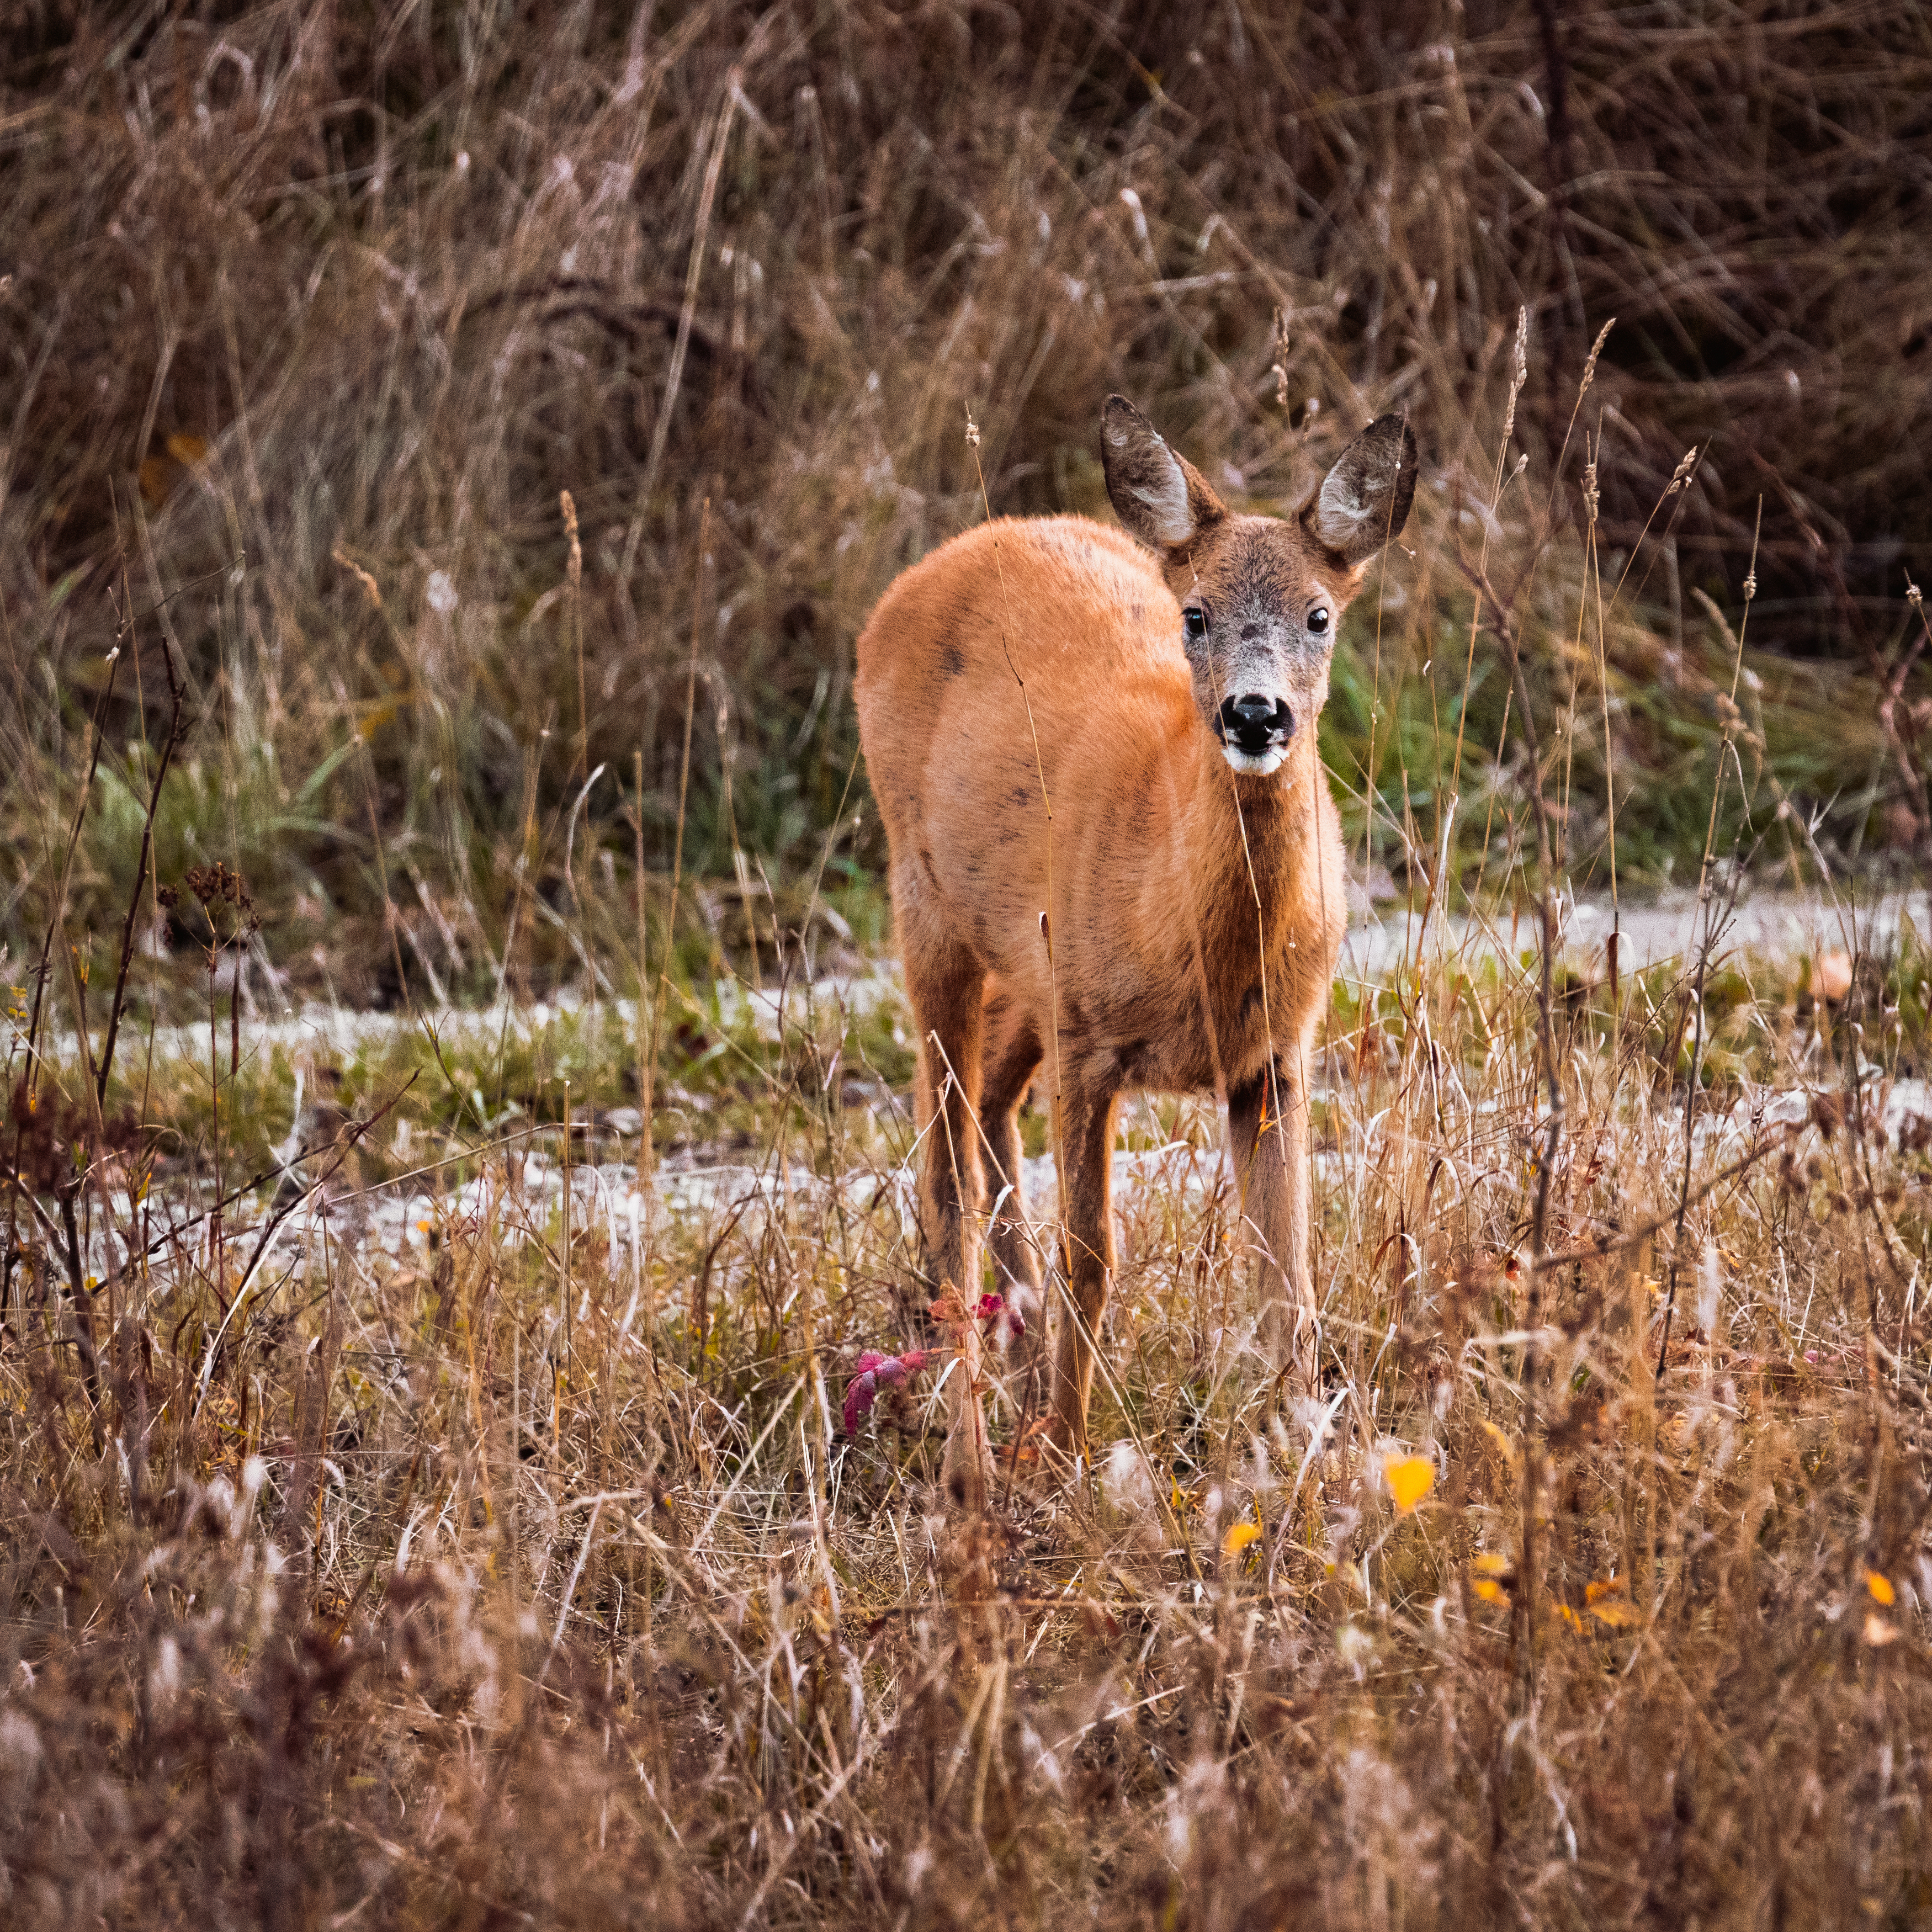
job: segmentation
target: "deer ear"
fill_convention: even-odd
[[[1123,525],[1132,535],[1158,550],[1184,546],[1226,515],[1225,506],[1200,473],[1173,452],[1143,416],[1125,398],[1115,394],[1107,398],[1102,418],[1102,459],[1108,495]]]
[[[1347,446],[1301,515],[1304,527],[1328,550],[1355,568],[1401,532],[1409,514],[1419,466],[1415,436],[1400,416],[1388,414],[1376,420]]]

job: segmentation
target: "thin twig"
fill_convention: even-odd
[[[1730,702],[1722,717],[1718,759],[1700,874],[1696,904],[1703,926],[1692,990],[1693,1052],[1684,1104],[1683,1161],[1678,1204],[1676,1218],[1665,1309],[1654,1377],[1660,1382],[1665,1372],[1681,1264],[1683,1232],[1688,1203],[1695,1108],[1700,1082],[1704,1036],[1704,991],[1708,968],[1721,927],[1711,904],[1710,879],[1725,778],[1725,761],[1735,724],[1740,720],[1735,700],[1741,678],[1744,637],[1756,587],[1755,567],[1762,517],[1760,497],[1750,566],[1744,585],[1744,614],[1737,633]]]
[[[136,926],[139,909],[149,881],[154,825],[164,784],[174,755],[186,735],[185,693],[176,672],[171,652],[162,654],[172,704],[171,721],[162,743],[145,812],[134,884],[124,922],[115,982],[97,1076],[97,1102],[104,1107],[136,940]],[[129,633],[130,646],[135,643],[131,625]]]
[[[1538,1157],[1529,1256],[1526,1268],[1526,1328],[1533,1336],[1540,1328],[1548,1214],[1555,1163],[1564,1119],[1565,1101],[1557,1060],[1552,1015],[1555,913],[1552,899],[1554,858],[1534,712],[1508,604],[1496,593],[1484,570],[1478,569],[1480,588],[1494,614],[1490,625],[1504,648],[1521,713],[1521,728],[1529,754],[1532,801],[1538,838],[1541,942],[1538,995],[1538,1038],[1546,1087],[1548,1119]],[[1530,1696],[1534,1702],[1536,1679],[1534,1544],[1536,1512],[1538,1353],[1534,1340],[1525,1344],[1523,1373],[1524,1497],[1522,1521],[1521,1606]]]
[[[644,1058],[644,1085],[642,1096],[643,1126],[637,1168],[640,1184],[650,1186],[653,1157],[652,1122],[655,1079],[663,1009],[675,953],[676,919],[681,887],[694,725],[695,686],[703,620],[704,586],[710,518],[710,500],[703,500],[698,549],[676,818],[674,844],[672,884],[666,925],[666,937],[657,985],[652,999],[649,1043]]]

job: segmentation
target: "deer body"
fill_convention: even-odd
[[[1234,516],[1125,402],[1113,398],[1105,423],[1109,493],[1134,536],[1076,517],[988,524],[944,545],[892,584],[859,640],[856,693],[864,751],[892,848],[890,882],[909,996],[920,1034],[921,1222],[929,1270],[970,1305],[979,1293],[979,1219],[998,1197],[991,1245],[1010,1295],[1038,1324],[1041,1276],[1022,1198],[1017,1108],[1036,1071],[1054,1097],[1069,1308],[1060,1311],[1050,1429],[1065,1448],[1083,1448],[1095,1336],[1114,1267],[1110,1192],[1116,1100],[1128,1088],[1224,1096],[1246,1232],[1260,1262],[1268,1331],[1282,1358],[1311,1366],[1315,1302],[1308,1268],[1307,1057],[1346,923],[1340,825],[1315,744],[1335,620],[1414,483],[1414,440],[1390,418],[1366,432],[1323,487],[1325,498],[1347,465],[1356,526]],[[987,1458],[976,1395],[977,1337],[967,1324],[963,1372],[954,1374],[946,1478],[958,1501],[982,1500]],[[1382,494],[1359,485],[1381,458]]]

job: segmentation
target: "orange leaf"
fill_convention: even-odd
[[[1508,1592],[1502,1585],[1492,1580],[1479,1578],[1473,1582],[1471,1587],[1474,1594],[1482,1600],[1492,1603],[1506,1603],[1508,1600]]]
[[[1606,1596],[1628,1594],[1628,1578],[1614,1575],[1610,1578],[1592,1581],[1586,1586],[1586,1604],[1593,1606]]]
[[[1885,1576],[1875,1570],[1868,1568],[1864,1571],[1864,1581],[1869,1593],[1874,1600],[1882,1606],[1891,1607],[1897,1600],[1894,1588]]]
[[[1252,1521],[1244,1520],[1237,1522],[1230,1527],[1223,1540],[1222,1548],[1224,1555],[1231,1558],[1238,1557],[1250,1545],[1260,1539],[1263,1532]]]
[[[1382,1472],[1400,1514],[1411,1514],[1430,1493],[1435,1483],[1436,1471],[1433,1460],[1424,1455],[1384,1460]]]
[[[1592,1615],[1602,1622],[1613,1628],[1626,1628],[1641,1622],[1641,1614],[1636,1606],[1628,1601],[1612,1598],[1592,1604],[1590,1606]]]

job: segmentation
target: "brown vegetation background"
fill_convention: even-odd
[[[956,4],[439,5],[430,0],[0,0],[0,960],[7,1059],[0,1264],[0,1923],[10,1925],[1286,1928],[1922,1925],[1930,1918],[1932,958],[1909,917],[1864,916],[1874,876],[1925,853],[1926,627],[1906,588],[1932,541],[1932,16],[1916,5]],[[1129,393],[1238,500],[1292,505],[1370,412],[1408,410],[1425,454],[1410,542],[1351,614],[1322,740],[1358,861],[1480,933],[1336,986],[1322,1048],[1316,1188],[1324,1382],[1298,1403],[1261,1366],[1213,1107],[1136,1102],[1093,1469],[1042,1478],[1023,1357],[995,1354],[987,1403],[1004,1478],[994,1520],[964,1528],[934,1507],[932,1372],[840,1426],[860,1354],[932,1340],[908,1198],[910,1042],[892,996],[849,693],[853,638],[896,570],[987,512],[1104,511],[1094,428],[1108,390]],[[1532,898],[1606,882],[1712,884],[1691,957],[1534,974]],[[1741,958],[1721,920],[1753,868],[1810,885],[1835,909],[1804,958]]]
[[[552,816],[599,765],[588,823],[641,813],[650,865],[667,866],[693,627],[699,670],[696,866],[720,870],[735,839],[777,866],[810,865],[853,770],[850,640],[892,573],[983,511],[962,428],[973,410],[994,511],[1103,510],[1093,442],[1101,397],[1127,392],[1239,496],[1292,501],[1370,412],[1406,410],[1421,433],[1440,532],[1466,490],[1487,498],[1519,308],[1530,316],[1530,380],[1516,418],[1530,495],[1574,537],[1583,464],[1594,457],[1610,562],[1639,557],[1628,592],[1681,655],[1700,587],[1733,604],[1757,542],[1752,642],[1881,674],[1903,646],[1906,574],[1931,536],[1932,35],[1916,7],[1157,6],[112,6],[9,0],[0,127],[6,285],[0,299],[0,567],[13,676],[0,749],[16,772],[58,764],[131,602],[142,656],[116,679],[109,742],[158,734],[154,650],[170,638],[188,665],[208,799],[164,856],[239,858],[260,890],[351,916],[379,903],[375,830],[464,920],[501,931],[526,796]],[[1827,682],[1791,736],[1858,714],[1795,789],[1858,802],[1833,832],[1856,850],[1887,801],[1918,807],[1913,714],[1870,746],[1882,692]],[[1628,746],[1639,795],[1655,790],[1658,850],[1696,842],[1654,732]],[[1331,722],[1331,763],[1360,762],[1367,706]],[[1416,593],[1453,628],[1460,584],[1424,572]],[[581,526],[581,595],[568,590],[564,490]],[[1615,317],[1586,410],[1576,390],[1593,338]],[[128,882],[106,853],[82,870],[116,904]],[[1656,517],[1664,485],[1695,447],[1693,484]],[[1642,656],[1628,667],[1639,691],[1672,680]]]

